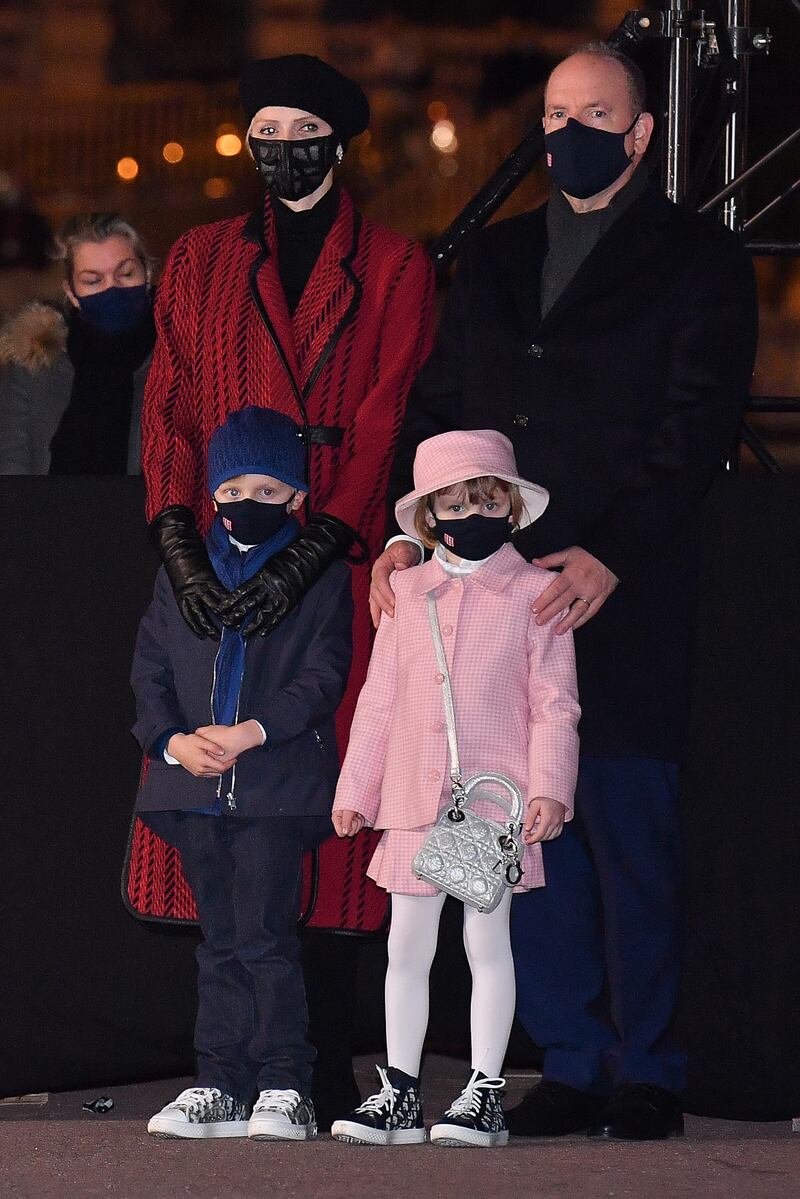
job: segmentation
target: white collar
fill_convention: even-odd
[[[450,562],[446,557],[444,548],[438,543],[434,555],[440,563],[447,574],[458,576],[465,576],[474,572],[492,557],[492,555],[481,560],[470,560],[462,559],[458,564]]]

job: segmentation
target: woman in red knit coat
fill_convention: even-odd
[[[333,185],[333,166],[370,119],[366,97],[357,85],[317,58],[295,55],[251,63],[240,83],[251,154],[267,185],[264,205],[255,213],[188,230],[173,247],[159,288],[156,309],[157,343],[144,401],[142,462],[147,488],[147,517],[184,617],[197,636],[219,636],[213,618],[236,627],[255,609],[250,629],[267,634],[294,606],[332,560],[359,549],[362,561],[353,567],[354,653],[348,689],[336,722],[343,752],[355,702],[365,677],[370,649],[369,562],[380,550],[384,534],[387,479],[409,389],[432,344],[433,276],[428,257],[419,245],[360,216],[347,193]],[[301,426],[308,451],[310,494],[303,534],[232,596],[217,581],[201,540],[213,516],[204,487],[208,439],[231,411],[257,404],[287,413]],[[336,926],[339,896],[326,893],[323,871],[317,903],[326,906],[326,924]]]

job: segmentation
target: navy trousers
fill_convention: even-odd
[[[248,1104],[260,1089],[292,1089],[309,1096],[314,1052],[307,1039],[308,1018],[297,929],[304,846],[302,830],[274,820],[170,813],[169,830],[162,830],[155,813],[153,824],[180,851],[183,870],[194,897],[204,940],[198,948],[198,1009],[195,1030],[197,1086],[214,1087]]]
[[[559,838],[543,845],[546,886],[515,896],[511,914],[512,939],[517,975],[517,1015],[529,1035],[545,1051],[543,1077],[601,1096],[623,1082],[653,1083],[679,1094],[686,1085],[686,1059],[674,1044],[671,1031],[679,987],[682,949],[681,844],[676,765],[656,760],[582,758],[576,796],[576,816]]]

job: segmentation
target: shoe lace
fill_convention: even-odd
[[[173,1102],[174,1106],[179,1107],[188,1107],[192,1105],[200,1105],[213,1102],[221,1097],[221,1091],[211,1088],[192,1087],[188,1088],[181,1092]]]
[[[389,1078],[386,1070],[377,1065],[377,1069],[382,1085],[381,1090],[370,1096],[355,1110],[359,1113],[379,1114],[388,1107],[390,1114],[394,1112],[395,1105],[400,1093],[399,1088],[394,1087]]]
[[[445,1114],[449,1117],[460,1116],[476,1117],[479,1113],[481,1103],[484,1095],[494,1091],[502,1090],[505,1085],[505,1080],[501,1078],[492,1079],[478,1077],[479,1071],[475,1070],[465,1087]]]
[[[300,1099],[299,1093],[295,1090],[267,1089],[260,1094],[254,1110],[255,1112],[272,1111],[286,1115],[290,1114]]]

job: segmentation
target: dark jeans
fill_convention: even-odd
[[[308,1015],[299,952],[297,924],[304,847],[302,830],[295,825],[272,820],[170,813],[169,832],[156,829],[180,850],[183,870],[195,900],[204,940],[198,948],[198,1008],[195,1032],[198,1086],[214,1087],[249,1104],[256,1092],[267,1088],[294,1089],[309,1096],[314,1051],[307,1040]]]
[[[622,1082],[648,1082],[679,1093],[685,1088],[686,1058],[672,1042],[671,1029],[679,988],[682,949],[681,858],[676,765],[651,759],[583,759],[581,763],[576,800],[576,816],[559,838],[543,845],[546,886],[515,896],[511,915],[512,939],[517,975],[517,1014],[530,1037],[545,1050],[543,1077],[600,1095]]]

